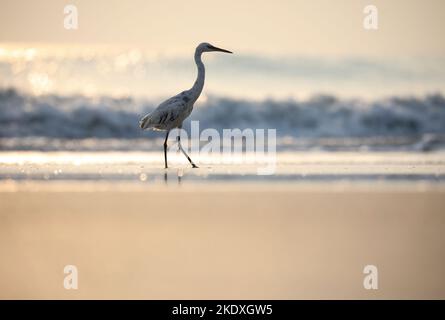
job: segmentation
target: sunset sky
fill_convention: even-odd
[[[297,54],[325,56],[420,57],[445,57],[445,46],[442,33],[445,28],[445,2],[441,0],[337,0],[315,0],[241,1],[233,0],[217,1],[199,0],[177,1],[169,0],[163,1],[131,0],[127,1],[107,0],[41,0],[37,1],[15,0],[0,0],[0,43],[28,43],[67,45],[76,44],[105,44],[139,46],[159,51],[175,53],[188,52],[200,42],[207,41],[237,51],[270,55],[288,55]],[[362,25],[364,16],[363,9],[368,4],[376,5],[379,11],[379,29],[375,31],[365,31]],[[63,7],[68,4],[76,5],[79,12],[79,29],[75,31],[65,30],[63,26]]]

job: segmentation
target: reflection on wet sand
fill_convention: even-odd
[[[182,179],[183,173],[181,169],[178,169],[174,171],[175,172],[170,171],[171,176],[176,177],[177,184],[180,185]],[[167,186],[169,182],[168,175],[168,169],[165,169],[164,176],[164,181]],[[172,182],[171,179],[170,182]]]

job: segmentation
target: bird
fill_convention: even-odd
[[[167,141],[171,130],[177,128],[181,129],[183,122],[192,112],[194,104],[198,99],[203,89],[205,80],[205,68],[201,58],[202,54],[206,52],[215,52],[234,53],[228,50],[216,47],[206,42],[202,42],[195,48],[194,58],[197,68],[197,77],[192,87],[188,90],[183,91],[161,103],[155,110],[141,118],[139,122],[140,128],[144,130],[149,129],[157,131],[166,131],[164,145],[164,157],[165,169],[168,169],[167,156]],[[199,168],[184,150],[181,143],[179,134],[177,139],[180,150],[189,161],[193,168]]]

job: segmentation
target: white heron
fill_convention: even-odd
[[[215,51],[229,53],[233,52],[216,47],[208,43],[201,43],[196,48],[194,58],[198,71],[197,78],[191,89],[182,92],[177,95],[170,98],[162,103],[153,111],[141,119],[139,123],[142,130],[149,129],[163,131],[167,131],[164,143],[164,154],[165,168],[168,168],[167,161],[167,142],[170,131],[175,128],[181,128],[184,120],[189,116],[193,109],[193,105],[197,100],[202,92],[205,80],[205,68],[201,58],[202,53]],[[193,168],[198,168],[195,164],[183,149],[180,140],[179,134],[177,137],[179,148],[189,161]]]

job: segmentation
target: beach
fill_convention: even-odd
[[[445,282],[442,276],[444,268],[445,189],[442,182],[443,170],[442,154],[390,155],[380,154],[356,155],[354,163],[348,154],[314,155],[318,162],[312,162],[309,154],[302,161],[300,155],[280,156],[276,175],[257,179],[254,173],[242,175],[245,167],[234,165],[214,165],[194,170],[174,161],[165,181],[161,160],[150,163],[121,161],[109,157],[109,166],[94,164],[94,157],[72,166],[49,153],[29,156],[19,153],[22,160],[7,164],[7,159],[17,160],[17,154],[4,154],[1,169],[0,204],[0,299],[96,299],[100,298],[125,299],[445,299]],[[65,265],[75,265],[78,270],[78,290],[66,290],[63,285]],[[364,269],[368,264],[378,267],[378,290],[364,289]],[[99,167],[103,168],[101,179],[91,173]],[[37,166],[31,162],[46,159]],[[80,162],[82,157],[67,157]],[[377,163],[386,157],[386,163]],[[296,159],[306,163],[300,166]]]
[[[445,30],[445,1],[341,1],[301,1],[297,0],[240,2],[231,0],[218,2],[95,1],[79,0],[66,5],[57,1],[1,1],[0,22],[0,299],[127,299],[180,300],[169,304],[189,306],[184,300],[199,300],[218,299],[264,299],[264,306],[277,299],[445,299],[445,47],[441,30]],[[289,303],[295,314],[301,311]]]

